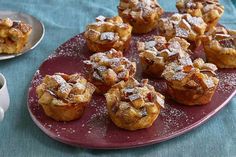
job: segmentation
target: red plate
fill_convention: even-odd
[[[234,96],[236,87],[236,69],[230,69],[221,70],[217,71],[220,82],[215,94],[212,99],[211,103],[203,106],[185,106],[172,101],[167,96],[166,101],[166,108],[162,110],[158,118],[150,128],[131,132],[116,127],[108,117],[105,105],[105,98],[102,96],[94,95],[92,100],[86,109],[81,119],[70,122],[58,122],[51,119],[45,115],[41,107],[37,102],[37,99],[35,91],[36,86],[41,82],[43,77],[47,74],[52,74],[56,72],[62,72],[70,74],[78,72],[85,75],[87,72],[83,63],[83,60],[88,59],[92,54],[87,48],[83,34],[79,34],[62,45],[43,63],[35,74],[31,83],[28,94],[28,110],[33,120],[42,131],[52,138],[59,141],[70,145],[98,149],[117,149],[138,147],[161,142],[175,137],[187,132],[200,125],[216,113],[228,103],[230,99]],[[158,34],[157,30],[144,35],[133,35],[130,48],[124,55],[138,64],[136,78],[139,79],[146,77],[141,75],[141,70],[139,62],[136,44],[138,40],[144,41],[149,39],[154,35]],[[158,91],[164,94],[166,87],[162,80],[151,79],[150,82],[156,89]],[[204,59],[203,48],[197,49],[193,58],[200,56]]]

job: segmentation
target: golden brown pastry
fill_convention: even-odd
[[[164,11],[163,10],[157,2],[156,0],[120,0],[120,2],[118,8],[119,15],[121,16],[124,21],[125,22],[129,23],[133,28],[132,32],[135,33],[141,34],[142,33],[146,33],[151,31],[156,28],[157,28],[158,21]]]
[[[201,105],[206,104],[210,102],[212,97],[213,96],[219,81],[215,76],[216,76],[215,72],[217,68],[214,64],[208,63],[204,63],[203,59],[197,58],[193,63],[188,61],[187,63],[184,59],[180,59],[167,65],[162,75],[163,75],[166,81],[167,85],[167,91],[171,98],[176,101],[182,104],[187,105]]]
[[[184,39],[177,37],[175,37],[167,41],[165,37],[161,36],[154,36],[153,39],[145,42],[138,42],[138,50],[140,54],[139,55],[142,67],[143,73],[147,74],[149,76],[154,78],[158,78],[162,76],[161,75],[164,69],[166,64],[175,60],[180,59],[178,58],[188,57],[188,48],[190,44]]]
[[[90,101],[93,93],[94,92],[96,87],[92,84],[88,82],[87,81],[86,79],[79,74],[75,74],[69,75],[62,73],[56,73],[53,75],[46,75],[44,78],[42,83],[36,88],[36,92],[39,99],[38,102],[43,108],[46,115],[58,121],[69,121],[77,119],[79,119],[82,115],[86,106]]]
[[[128,24],[124,23],[121,17],[117,16],[111,18],[103,17],[105,16],[100,16],[96,18],[96,22],[88,25],[84,34],[84,36],[86,40],[88,48],[92,51],[95,52],[107,51],[113,48],[117,50],[124,50],[128,48],[130,43],[132,27]]]
[[[129,130],[135,130],[140,129],[147,128],[151,126],[158,116],[162,107],[164,107],[164,96],[159,93],[155,91],[154,87],[148,84],[148,80],[142,80],[140,83],[133,78],[126,81],[122,81],[114,85],[105,95],[107,103],[107,107],[109,115],[111,119],[118,127]]]
[[[199,46],[201,42],[201,36],[204,35],[207,26],[206,24],[201,17],[194,17],[189,14],[181,14],[177,13],[175,14],[174,14],[169,17],[165,18],[161,18],[159,21],[159,30],[160,34],[164,36],[168,39],[175,37],[180,37],[185,39],[192,44],[190,48],[193,49],[197,46]]]
[[[28,42],[28,39],[32,31],[32,27],[28,24],[25,23],[21,21],[14,21],[9,18],[3,18],[5,19],[0,19],[0,54],[2,53],[9,54],[13,54],[20,53]]]
[[[212,35],[213,36],[207,36],[203,37],[203,44],[207,60],[209,62],[216,64],[218,68],[236,68],[236,31],[234,30],[227,30],[223,27],[216,27],[216,29]]]
[[[90,60],[87,60],[83,62],[89,66],[89,68],[90,74],[89,79],[97,88],[97,92],[100,93],[106,93],[109,88],[113,85],[120,81],[124,80],[128,80],[128,78],[134,76],[136,71],[136,66],[135,62],[130,62],[127,58],[123,57],[123,55],[121,51],[117,51],[114,49],[109,50],[111,51],[102,52],[94,54],[90,56]]]
[[[219,2],[219,0],[178,0],[176,4],[176,6],[180,13],[188,13],[195,17],[202,17],[206,24],[207,24],[207,28],[206,30],[208,31],[214,28],[217,24],[224,12],[224,6],[222,6]]]

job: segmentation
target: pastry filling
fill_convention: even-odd
[[[235,42],[233,38],[227,38],[229,39],[225,39],[219,40],[220,45],[225,48],[231,48],[235,49]]]
[[[213,34],[213,40],[215,40],[219,42],[220,46],[222,46],[224,48],[231,48],[236,49],[236,31],[232,30],[227,30],[223,27],[216,27],[216,29],[214,33]]]

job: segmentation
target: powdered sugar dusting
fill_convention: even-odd
[[[100,40],[111,40],[109,41],[114,40],[115,36],[115,33],[113,32],[103,32],[102,34],[101,32]]]
[[[144,0],[140,1],[140,0],[138,1],[129,1],[120,3],[120,8],[123,8],[123,14],[129,14],[133,17],[136,18],[140,16],[140,15],[144,17],[148,16],[153,12],[157,10],[159,11],[162,8],[160,8],[158,3],[156,1],[150,0]]]
[[[66,127],[65,125],[65,127],[54,123],[50,123],[48,122],[47,124],[47,122],[43,124],[44,127],[51,131],[55,132],[55,133],[59,138],[61,135],[68,134],[75,134],[76,132],[76,130],[75,129],[71,127]],[[64,125],[68,123],[66,122],[60,122],[64,124]]]
[[[176,36],[186,38],[188,37],[189,33],[188,31],[179,27],[176,27]]]
[[[99,102],[95,100],[97,99],[93,99],[91,103],[93,105],[91,105],[95,110],[95,111],[88,120],[86,124],[86,125],[88,128],[89,132],[87,133],[92,134],[94,135],[92,136],[100,136],[104,137],[106,136],[108,121],[109,121],[107,108],[106,108],[105,104],[105,99],[100,100],[98,105],[97,102]]]
[[[175,106],[170,105],[167,103],[165,103],[165,109],[162,109],[160,115],[161,117],[165,119],[165,121],[163,121],[164,127],[163,125],[163,130],[162,132],[158,132],[158,136],[163,136],[163,135],[172,133],[179,129],[183,128],[184,125],[187,125],[183,123],[185,123],[190,124],[191,124],[194,117],[190,117],[183,111],[174,107]]]
[[[204,23],[203,19],[199,17],[196,17],[188,16],[187,19],[190,24],[198,26]]]
[[[145,49],[151,49],[157,45],[155,44],[157,44],[155,40],[150,41],[146,42],[145,43]]]
[[[96,16],[96,20],[101,21],[105,21],[106,17],[105,17],[101,15],[97,17]]]
[[[37,87],[41,82],[43,78],[43,76],[41,75],[39,70],[37,70],[34,76],[34,79],[32,81],[32,85],[33,87]]]
[[[232,91],[236,90],[236,73],[230,73],[222,72],[218,72],[218,77],[220,81],[219,80],[218,90],[225,93],[231,93]]]
[[[86,43],[86,41],[82,34],[78,35],[73,38],[68,42],[67,42],[59,47],[57,50],[48,57],[50,59],[61,56],[70,57],[85,57],[79,53]],[[77,51],[78,53],[76,53]]]

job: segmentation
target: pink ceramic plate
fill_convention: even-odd
[[[88,59],[92,54],[87,48],[83,34],[79,34],[60,46],[40,67],[34,76],[28,94],[28,109],[33,120],[42,131],[52,138],[59,141],[70,145],[98,149],[117,149],[138,147],[161,142],[175,137],[187,132],[200,125],[216,113],[229,102],[230,99],[234,96],[236,87],[236,69],[226,70],[219,70],[218,75],[220,82],[215,94],[212,99],[211,103],[203,106],[195,106],[191,107],[178,104],[167,97],[166,100],[166,108],[161,111],[161,113],[151,128],[131,132],[119,128],[114,125],[108,117],[105,105],[105,97],[94,95],[92,100],[86,109],[84,114],[81,119],[70,122],[58,122],[51,119],[45,115],[40,105],[38,105],[35,90],[36,86],[41,82],[43,77],[47,74],[52,74],[56,72],[62,72],[70,74],[78,72],[85,75],[87,72],[83,63],[83,60]],[[158,34],[157,30],[141,36],[133,35],[130,48],[124,55],[138,64],[136,79],[146,78],[142,76],[136,46],[136,42],[139,40],[144,41],[149,39],[154,35]],[[157,80],[151,79],[150,83],[155,86],[156,90],[164,94],[166,87],[162,80]],[[203,50],[200,47],[195,53],[194,58],[200,56],[204,58]]]

